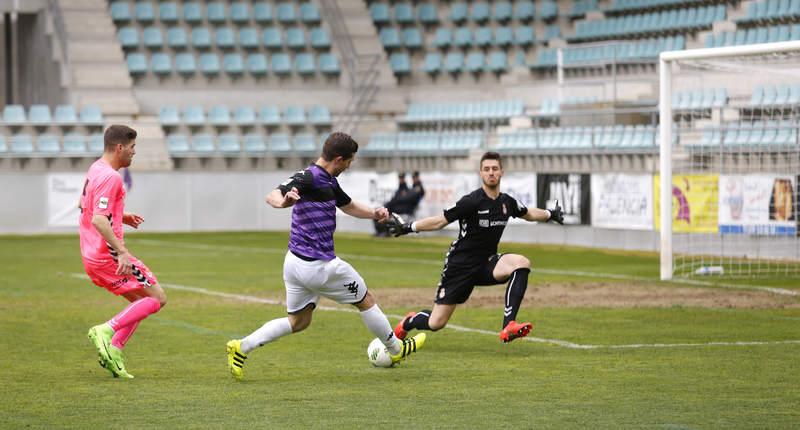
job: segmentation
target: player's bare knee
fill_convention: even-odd
[[[443,319],[436,319],[430,318],[428,322],[428,325],[431,331],[436,331],[440,330],[446,326],[447,322],[447,320]]]
[[[523,269],[530,269],[531,264],[529,259],[521,255],[512,254],[508,257],[512,257],[510,262],[514,270]]]

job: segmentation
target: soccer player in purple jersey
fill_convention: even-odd
[[[285,335],[302,331],[310,325],[313,312],[321,295],[342,304],[351,304],[358,308],[363,322],[374,335],[381,340],[395,364],[424,345],[425,333],[403,340],[398,340],[388,320],[367,288],[365,281],[352,266],[335,255],[333,237],[336,226],[336,207],[352,217],[385,221],[390,214],[386,208],[373,208],[353,200],[340,188],[336,177],[349,168],[358,149],[358,145],[348,134],[336,132],[327,137],[320,158],[306,169],[298,172],[281,184],[266,197],[267,204],[275,208],[293,207],[288,251],[285,257],[283,275],[286,292],[287,317],[271,320],[245,338],[227,342],[228,364],[232,376],[237,380],[242,380],[244,362],[250,352]]]

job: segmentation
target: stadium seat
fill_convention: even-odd
[[[304,23],[311,24],[315,24],[320,22],[321,18],[320,13],[318,9],[312,2],[307,2],[300,5],[300,18]]]
[[[372,3],[369,9],[371,17],[374,23],[379,24],[384,24],[390,22],[391,19],[388,5],[383,3]]]
[[[216,150],[213,137],[209,134],[205,133],[200,133],[192,136],[192,150],[196,153],[211,153]]]
[[[262,40],[265,47],[272,48],[281,48],[283,45],[283,33],[280,29],[273,27],[267,27],[263,32]]]
[[[533,2],[534,1],[526,0],[515,2],[513,14],[514,19],[522,22],[526,22],[532,20],[535,15],[535,6]]]
[[[492,16],[494,21],[501,22],[505,22],[511,19],[513,12],[512,4],[507,1],[501,1],[494,4]]]
[[[481,52],[470,52],[466,58],[466,70],[473,73],[479,73],[484,71],[486,65],[485,62],[485,55]]]
[[[30,107],[28,115],[29,123],[33,125],[49,125],[52,121],[50,109],[48,105],[37,104]]]
[[[320,71],[329,76],[336,75],[340,74],[340,68],[339,64],[338,59],[334,54],[330,53],[325,53],[320,55],[319,62]]]
[[[379,38],[383,46],[388,49],[401,47],[402,43],[400,39],[400,35],[398,29],[391,27],[386,27],[381,29],[379,33]]]
[[[423,63],[422,70],[429,74],[436,74],[440,72],[442,67],[442,55],[438,52],[430,52],[427,53]]]
[[[254,18],[256,22],[261,23],[270,23],[273,19],[273,15],[272,4],[265,2],[259,2],[254,4],[253,11],[254,9]]]
[[[144,46],[150,49],[161,49],[164,44],[163,35],[160,27],[148,27],[143,30],[143,42]]]
[[[155,19],[155,11],[153,5],[150,3],[140,2],[135,3],[135,8],[136,20],[140,23],[152,23]]]
[[[123,27],[118,30],[117,37],[119,42],[123,48],[137,48],[139,45],[139,34],[137,29],[133,27]]]
[[[416,28],[408,28],[403,30],[402,34],[403,38],[403,44],[406,48],[413,49],[417,49],[422,47],[423,43],[423,38],[421,32]]]
[[[450,15],[450,20],[456,23],[462,22],[466,20],[468,16],[468,5],[463,2],[459,2],[451,4]]]
[[[439,22],[438,14],[435,4],[427,3],[417,5],[417,16],[418,20],[424,24],[434,24]]]
[[[191,38],[192,46],[196,49],[207,49],[211,47],[212,40],[211,39],[211,33],[207,27],[196,27],[191,30]]]
[[[233,153],[237,153],[241,151],[241,146],[239,136],[234,134],[229,133],[225,133],[220,135],[218,141],[218,148],[220,152],[229,154]]]
[[[194,55],[189,53],[181,53],[176,55],[175,60],[175,67],[176,71],[182,75],[186,75],[186,76],[195,74],[196,70],[196,63]]]
[[[233,122],[238,125],[243,126],[251,126],[256,124],[256,114],[255,110],[251,107],[247,106],[239,106],[235,108],[233,118]]]
[[[496,73],[501,73],[506,72],[508,68],[508,64],[507,57],[505,53],[501,51],[494,51],[489,54],[487,64],[487,70]]]
[[[483,26],[476,29],[474,39],[474,44],[479,47],[484,48],[492,44],[493,42],[492,28],[487,26]]]
[[[104,126],[104,119],[101,111],[99,107],[90,105],[85,105],[87,106],[83,106],[80,112],[80,121],[83,125],[88,126]]]
[[[278,152],[278,153],[291,151],[290,138],[288,134],[282,133],[276,133],[271,135],[269,140],[270,148],[270,152]]]
[[[37,137],[36,146],[36,151],[40,153],[47,154],[52,154],[59,153],[61,150],[58,139],[55,135],[49,134],[42,134]]]
[[[200,70],[202,74],[209,76],[215,76],[219,74],[221,67],[219,58],[216,54],[212,53],[205,53],[200,55]]]
[[[390,65],[394,73],[399,75],[411,73],[411,65],[409,56],[405,53],[395,53],[390,56]]]
[[[484,1],[480,1],[472,3],[472,10],[470,15],[470,19],[475,22],[481,23],[487,21],[490,15],[490,8],[489,4]]]
[[[316,105],[310,107],[308,113],[308,118],[309,122],[315,125],[329,125],[332,123],[330,111],[327,106]]]
[[[244,74],[244,62],[243,58],[240,54],[236,53],[230,53],[224,55],[223,62],[223,68],[226,74],[238,76]]]
[[[183,111],[183,122],[188,125],[193,126],[201,126],[205,124],[206,120],[205,114],[202,106],[186,106]]]
[[[206,18],[209,23],[216,23],[214,24],[223,23],[226,21],[226,15],[225,4],[218,2],[206,3]]]
[[[86,137],[83,135],[75,133],[70,133],[63,136],[63,149],[64,153],[71,154],[82,154],[87,152],[86,143]]]
[[[185,29],[181,27],[172,27],[167,30],[167,44],[170,48],[177,49],[185,49],[188,45],[188,38]]]
[[[3,122],[8,125],[23,125],[27,123],[27,120],[25,112],[24,107],[20,105],[6,105],[3,112]]]
[[[509,27],[497,27],[494,32],[494,36],[491,43],[497,46],[508,46],[512,44],[514,36],[513,30]]]
[[[306,116],[305,112],[303,108],[299,106],[289,106],[285,108],[284,115],[284,120],[287,124],[292,125],[301,125],[305,124],[306,120]]]
[[[126,22],[131,20],[132,18],[130,7],[127,1],[116,1],[110,4],[110,8],[112,20],[115,22]]]
[[[69,127],[74,126],[78,123],[77,113],[73,105],[60,105],[56,106],[54,114],[54,121],[57,125]]]
[[[165,53],[154,53],[151,58],[151,69],[154,74],[159,75],[167,75],[172,73],[172,61],[169,55]],[[192,55],[190,54],[184,54],[187,55]]]
[[[325,49],[330,48],[331,44],[330,38],[327,32],[321,27],[311,29],[310,35],[311,46],[318,49]]]
[[[179,17],[177,4],[174,2],[163,2],[159,4],[159,21],[163,23],[174,23],[178,21]]]
[[[244,2],[236,2],[231,4],[230,11],[230,17],[231,21],[235,23],[240,24],[248,23],[251,16],[249,7],[248,3]]]
[[[452,44],[452,32],[449,28],[443,27],[439,27],[436,31],[434,38],[434,46],[441,48],[446,48]]]
[[[521,46],[529,46],[535,42],[535,33],[533,27],[527,26],[519,26],[514,29],[514,44]]]
[[[279,21],[285,23],[291,23],[296,21],[297,17],[295,7],[293,3],[283,2],[278,5],[277,10],[277,16]]]
[[[215,43],[218,48],[225,49],[231,49],[236,46],[235,35],[234,30],[229,27],[221,27],[216,30],[215,37]]]
[[[292,145],[295,151],[300,152],[311,152],[316,153],[317,149],[316,144],[316,140],[312,134],[306,133],[302,133],[294,136],[293,140]]]
[[[102,133],[94,133],[89,136],[88,141],[88,152],[95,154],[102,153],[104,149],[104,137]]]
[[[147,64],[147,60],[144,54],[138,53],[131,53],[126,56],[126,62],[129,72],[133,75],[142,75],[146,73],[148,69]]]
[[[174,106],[161,106],[159,113],[159,121],[162,126],[175,126],[179,125],[181,121],[178,108]]]
[[[263,136],[259,134],[252,133],[244,136],[243,143],[243,151],[252,154],[257,154],[266,152],[267,146]]]
[[[183,2],[183,11],[184,21],[191,24],[194,23],[199,23],[203,21],[203,13],[200,4],[196,2]]]
[[[262,124],[270,126],[279,125],[281,124],[281,117],[279,109],[275,106],[262,106],[259,110],[259,120]]]
[[[473,43],[472,32],[470,28],[466,27],[461,27],[455,30],[453,44],[457,47],[466,48],[470,47]]]
[[[304,49],[306,44],[305,37],[305,32],[302,28],[295,27],[289,28],[286,32],[286,43],[289,48],[298,49]]]
[[[190,151],[188,140],[186,136],[182,134],[173,134],[167,136],[167,147],[169,152],[173,154],[186,153]]]
[[[282,53],[277,53],[272,56],[271,61],[271,68],[273,72],[278,75],[287,75],[291,74],[292,70],[292,66],[290,58],[288,54]]]
[[[300,53],[295,56],[295,69],[299,75],[312,75],[316,73],[316,69],[315,60],[313,54],[309,53]]]
[[[208,114],[208,121],[211,125],[218,126],[227,126],[231,124],[231,119],[230,110],[227,105],[215,105],[210,108]]]
[[[27,134],[16,134],[11,137],[10,144],[10,150],[15,153],[20,153],[25,154],[34,152],[33,140],[31,135]]]
[[[260,43],[259,39],[258,32],[255,28],[247,27],[239,30],[239,37],[238,35],[239,44],[242,48],[249,49],[254,49],[259,47]]]
[[[464,57],[463,53],[459,52],[449,52],[445,58],[444,67],[445,71],[452,74],[456,74],[464,71]]]
[[[265,54],[258,54],[250,54],[247,58],[247,62],[246,67],[250,74],[256,76],[262,76],[267,74],[268,70],[268,62]]]
[[[413,23],[415,19],[412,6],[407,3],[396,3],[394,7],[394,22],[402,24],[408,24]]]

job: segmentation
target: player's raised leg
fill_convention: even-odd
[[[527,336],[534,326],[529,322],[518,323],[516,320],[517,314],[521,306],[527,288],[528,278],[530,271],[530,262],[526,257],[515,254],[503,254],[492,272],[495,279],[500,280],[507,279],[508,281],[504,298],[505,302],[504,309],[504,317],[501,331],[499,335],[501,340],[505,343],[513,341],[514,339]]]

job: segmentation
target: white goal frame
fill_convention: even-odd
[[[662,52],[659,58],[659,121],[661,125],[660,130],[660,207],[660,280],[672,280],[674,269],[673,265],[672,192],[672,130],[672,109],[671,102],[672,64],[677,61],[705,59],[800,51],[800,41],[782,42],[725,47]]]

